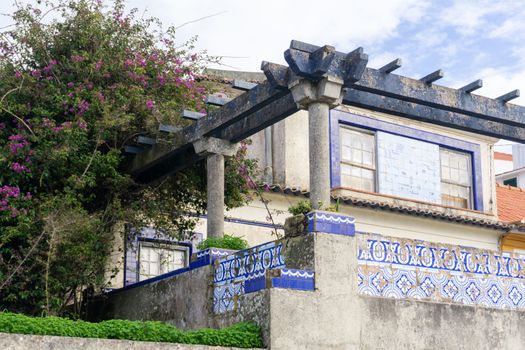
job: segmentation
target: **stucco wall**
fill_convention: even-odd
[[[503,232],[492,229],[417,216],[375,209],[358,207],[340,204],[339,209],[341,213],[347,214],[356,218],[356,231],[378,233],[390,236],[401,237],[468,246],[485,249],[499,250],[499,237]],[[275,221],[279,224],[284,224],[285,219],[291,215],[287,211],[289,206],[307,198],[293,195],[286,195],[278,193],[264,192],[264,196],[269,202]],[[274,239],[269,228],[261,228],[243,224],[226,223],[227,231],[236,234],[240,232],[246,232],[246,237],[250,238],[250,242],[260,243]],[[229,212],[230,216],[249,220],[258,220],[266,223],[267,211],[260,201],[256,200],[246,206]]]
[[[151,283],[136,287],[128,288],[101,295],[90,302],[86,318],[91,321],[98,321],[108,319],[151,320],[157,320],[167,322],[181,329],[193,329],[210,327],[209,316],[211,309],[210,301],[213,293],[210,283],[213,279],[213,267],[209,265]]]
[[[0,349],[9,350],[36,350],[99,350],[233,350],[239,348],[225,347],[219,347],[199,345],[175,344],[152,342],[144,342],[121,340],[97,339],[70,337],[43,336],[33,335],[9,334],[0,333]]]
[[[298,291],[278,289],[270,289],[270,300],[269,343],[272,349],[444,349],[521,349],[525,347],[525,335],[521,330],[525,329],[525,312],[458,305],[368,297],[357,294],[357,277],[356,238],[323,234],[315,234],[315,256],[316,292],[310,294]]]

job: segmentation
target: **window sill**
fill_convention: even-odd
[[[449,206],[417,200],[378,193],[365,191],[346,187],[337,187],[332,189],[332,195],[336,197],[349,197],[379,203],[385,203],[391,206],[395,206],[415,209],[425,211],[430,211],[448,215],[461,216],[477,219],[498,221],[494,213],[479,211],[475,210]]]

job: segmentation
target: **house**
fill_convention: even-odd
[[[468,246],[483,249],[500,250],[500,237],[509,229],[507,212],[499,213],[504,207],[498,207],[500,192],[505,188],[494,183],[494,164],[499,161],[508,161],[509,155],[491,151],[498,139],[359,108],[343,105],[330,111],[330,173],[332,205],[337,205],[338,211],[356,217],[356,231],[382,234],[388,236]],[[257,198],[248,205],[225,212],[224,232],[245,238],[253,246],[282,237],[285,218],[290,216],[287,208],[309,197],[308,119],[306,111],[299,111],[293,115],[257,133],[250,138],[249,156],[258,160],[259,167],[263,170],[261,193],[267,205]],[[189,259],[199,241],[206,237],[207,219],[205,214],[199,220],[192,236],[192,242],[175,242],[160,234],[153,228],[144,228],[127,242],[123,262],[121,253],[114,258],[121,268],[110,287],[129,285],[189,265]],[[241,93],[230,86],[237,80],[260,83],[266,79],[263,73],[208,69],[207,80],[215,82],[220,98],[233,98]]]
[[[261,326],[266,347],[273,349],[327,348],[331,349],[426,348],[524,348],[525,339],[523,335],[525,303],[525,233],[520,211],[523,191],[495,183],[493,145],[500,139],[525,142],[525,108],[507,103],[520,94],[515,90],[496,99],[470,94],[483,84],[478,80],[457,90],[432,84],[443,75],[439,70],[418,80],[390,73],[401,65],[398,59],[378,69],[366,67],[368,57],[361,48],[348,53],[337,52],[334,48],[293,41],[285,54],[289,67],[265,62],[262,67],[268,82],[261,82],[174,136],[171,147],[154,146],[135,157],[130,172],[137,181],[149,182],[206,158],[208,205],[207,215],[199,218],[196,232],[215,237],[227,232],[245,237],[252,247],[237,252],[209,249],[193,254],[188,266],[157,276],[141,266],[159,266],[163,255],[171,263],[186,261],[167,250],[185,251],[184,245],[163,240],[153,228],[139,234],[139,251],[133,263],[138,282],[102,295],[88,305],[87,317],[97,320],[111,318],[164,320],[182,328],[219,327],[242,321],[255,321]],[[228,212],[223,212],[224,175],[221,164],[237,142],[250,135],[252,140],[249,152],[263,167],[264,198]],[[304,215],[291,216],[286,209],[307,198],[312,208]],[[238,79],[237,73],[217,72],[224,83]],[[148,240],[165,251],[156,251],[152,261]],[[147,253],[140,253],[141,243]]]
[[[498,152],[494,153],[500,157],[498,158],[506,158],[504,159],[499,159],[500,165],[505,164],[506,170],[497,174],[496,177],[496,181],[499,183],[516,187],[525,187],[525,145],[521,144],[513,144],[512,147],[512,155],[504,154],[498,154]],[[509,169],[509,157],[512,162]]]

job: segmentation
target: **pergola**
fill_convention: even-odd
[[[443,72],[438,70],[420,79],[409,78],[391,73],[401,66],[401,60],[397,59],[378,69],[367,68],[368,56],[361,47],[349,53],[342,53],[327,45],[321,47],[293,40],[283,55],[289,67],[264,61],[261,68],[267,78],[266,82],[252,86],[241,83],[237,85],[247,91],[227,103],[211,99],[207,102],[223,106],[206,115],[185,110],[184,116],[196,120],[191,125],[181,129],[163,126],[164,130],[170,132],[170,143],[166,144],[144,141],[149,146],[135,153],[129,170],[136,181],[144,183],[154,182],[192,165],[203,158],[207,158],[208,188],[208,237],[223,235],[224,207],[224,156],[234,155],[236,143],[295,113],[301,108],[309,111],[310,198],[314,208],[330,203],[329,148],[329,110],[341,104],[350,105],[484,135],[525,143],[525,107],[507,103],[519,96],[519,89],[493,99],[471,93],[482,87],[482,80],[477,80],[457,90],[433,84],[443,76]]]

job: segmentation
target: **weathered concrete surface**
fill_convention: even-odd
[[[207,237],[223,237],[224,231],[224,195],[225,184],[224,169],[224,156],[221,154],[211,154],[207,156],[207,215],[208,219],[207,226]]]
[[[122,340],[85,338],[29,335],[0,333],[0,349],[7,350],[108,350],[233,350],[239,348],[198,345],[178,344],[151,342],[145,342]]]
[[[89,303],[87,319],[91,321],[98,321],[106,319],[153,320],[163,321],[172,324],[181,329],[197,329],[211,326],[209,321],[212,310],[212,303],[213,289],[211,285],[213,278],[213,267],[209,265],[196,269],[165,279],[138,287],[123,290],[100,296]]]
[[[357,294],[357,263],[355,238],[317,233],[315,237],[315,257],[316,291],[312,293],[282,289],[269,289],[270,337],[267,341],[271,349],[361,349],[508,349],[525,349],[525,313],[477,307],[436,303],[367,297]]]
[[[308,105],[309,117],[309,129],[310,183],[310,200],[314,209],[320,209],[330,205],[330,195],[331,191],[330,182],[330,152],[329,129],[329,107],[328,103],[320,102],[315,102]]]

